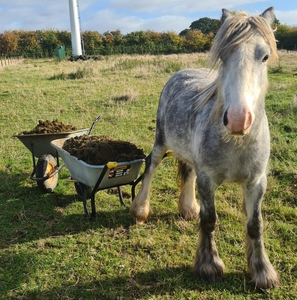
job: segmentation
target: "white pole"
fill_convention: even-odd
[[[69,9],[70,15],[71,33],[72,49],[72,53],[74,56],[78,56],[82,55],[81,39],[80,34],[79,18],[78,13],[78,9],[77,0],[69,0]]]

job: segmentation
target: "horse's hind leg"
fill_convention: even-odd
[[[216,248],[214,237],[214,232],[217,218],[214,201],[214,194],[216,186],[205,174],[200,173],[197,179],[198,189],[200,204],[200,214],[199,237],[198,245],[195,258],[194,271],[195,275],[204,279],[211,282],[218,282],[222,280],[224,268],[224,264],[220,258],[218,252]]]
[[[247,217],[246,228],[246,251],[248,266],[252,279],[256,287],[264,289],[279,287],[279,276],[269,260],[264,247],[264,243],[262,235],[263,231],[263,224],[261,212],[261,203],[266,187],[266,175],[263,175],[257,184],[250,186],[243,186],[244,200],[244,209]]]
[[[196,175],[192,167],[185,163],[179,161],[179,165],[178,168],[179,172],[179,176],[181,179],[181,190],[178,207],[179,207],[179,211],[182,217],[186,220],[191,220],[199,218],[199,213],[200,209],[198,204],[196,200],[195,191]]]
[[[167,149],[164,148],[155,144],[151,153],[146,159],[146,165],[145,170],[143,176],[142,183],[138,193],[135,198],[132,202],[130,209],[130,213],[135,219],[137,223],[143,223],[147,218],[150,212],[150,203],[149,205],[150,198],[149,194],[152,180],[157,168],[161,161]]]

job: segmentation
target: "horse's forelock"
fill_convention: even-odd
[[[256,27],[256,29],[263,37],[269,45],[271,50],[269,61],[269,62],[273,62],[277,60],[278,58],[276,40],[274,34],[274,30],[269,26],[267,22],[263,17],[259,16],[251,16],[250,19],[251,24]]]

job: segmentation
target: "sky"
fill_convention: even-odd
[[[297,26],[297,0],[277,0],[275,1],[255,0],[149,0],[78,0],[81,31],[85,31],[90,30],[102,33],[119,29],[122,34],[143,30],[152,30],[158,32],[163,32],[172,31],[179,33],[190,26],[192,22],[201,18],[206,17],[216,19],[220,19],[222,7],[229,10],[244,10],[251,14],[260,14],[270,6],[274,6],[276,18],[283,24],[291,26]],[[0,0],[0,33],[9,30],[43,30],[50,29],[71,31],[70,25],[69,8],[69,0]]]

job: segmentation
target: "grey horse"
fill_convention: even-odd
[[[271,27],[275,19],[273,7],[270,7],[259,16],[251,16],[244,12],[233,15],[226,9],[222,9],[221,24],[210,52],[210,69],[188,69],[180,71],[173,75],[165,85],[161,94],[157,115],[155,142],[152,151],[146,158],[146,165],[140,189],[129,210],[138,223],[144,222],[150,213],[149,192],[153,176],[165,153],[170,149],[179,160],[179,170],[182,186],[179,202],[179,213],[186,219],[200,218],[199,237],[194,266],[194,273],[199,277],[212,282],[217,282],[223,279],[224,264],[220,258],[214,240],[214,232],[217,219],[214,200],[214,194],[217,187],[226,182],[236,182],[242,186],[244,201],[244,211],[246,218],[246,253],[248,266],[252,280],[257,288],[267,289],[279,286],[279,278],[265,251],[263,237],[263,224],[261,212],[261,205],[267,183],[266,173],[270,152],[270,137],[268,123],[265,111],[265,94],[267,90],[267,62],[277,59],[276,41]],[[197,184],[200,207],[197,203],[195,195],[195,181]],[[218,65],[217,71],[213,69]]]

